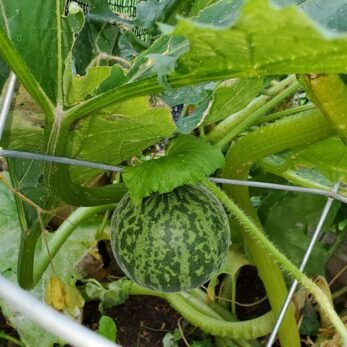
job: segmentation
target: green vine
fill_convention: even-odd
[[[156,292],[143,288],[132,282],[131,283],[130,295],[153,295],[161,297],[167,300],[173,307],[193,324],[215,335],[238,339],[251,339],[264,336],[270,332],[273,324],[273,315],[269,313],[258,318],[252,320],[241,322],[237,322],[235,317],[229,311],[218,304],[213,302],[209,304],[205,303],[206,294],[198,289],[192,291],[172,294],[168,294]],[[82,222],[86,220],[95,214],[115,207],[114,204],[95,207],[82,207],[73,212],[69,217],[56,231],[49,243],[50,256],[44,250],[39,254],[35,265],[34,280],[34,285],[39,281],[42,275],[66,240],[78,226]]]
[[[347,344],[347,330],[343,322],[337,314],[330,302],[329,298],[325,294],[317,285],[303,274],[293,263],[268,240],[264,234],[250,218],[221,190],[214,184],[208,180],[206,180],[202,183],[213,192],[229,211],[244,227],[249,236],[258,243],[260,249],[261,248],[279,264],[294,278],[310,292],[315,298],[315,299],[330,320],[332,324],[340,335],[344,344]]]
[[[333,135],[333,130],[318,110],[310,110],[294,116],[285,118],[273,123],[260,127],[254,131],[249,133],[231,146],[226,156],[226,164],[222,173],[222,177],[244,180],[248,179],[250,169],[254,163],[267,156],[284,150],[306,144]],[[239,226],[235,223],[234,227],[240,230],[256,264],[258,270],[267,292],[274,315],[278,315],[287,294],[287,290],[280,269],[272,260],[268,255],[246,231],[243,225]],[[261,224],[251,203],[248,188],[237,186],[225,186],[224,189],[258,226],[261,229]],[[287,344],[289,346],[299,345],[299,338],[292,309],[290,308],[287,312],[279,333],[283,345]]]
[[[225,337],[238,340],[249,340],[264,336],[271,332],[273,325],[273,317],[271,313],[268,313],[257,318],[245,321],[225,321],[223,317],[201,299],[201,294],[196,294],[197,290],[181,293],[158,293],[141,287],[132,281],[131,283],[129,294],[132,295],[152,295],[161,297],[168,301],[169,304],[187,320],[194,325],[207,332],[221,337]]]

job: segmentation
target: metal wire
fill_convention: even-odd
[[[10,76],[9,76],[7,88],[6,88],[3,101],[1,106],[0,113],[0,140],[1,140],[6,123],[12,100],[16,82],[16,75],[12,72],[10,72]]]
[[[307,188],[298,186],[290,185],[269,183],[265,182],[251,181],[246,181],[229,179],[217,178],[210,178],[210,180],[216,183],[227,184],[232,184],[236,185],[252,187],[270,189],[278,190],[291,191],[303,193],[307,193],[311,194],[324,196],[333,198],[344,203],[347,203],[347,197],[343,196],[344,195],[339,194],[333,190],[327,190],[312,188]]]
[[[41,154],[35,153],[26,152],[10,150],[0,150],[0,156],[17,158],[21,158],[30,160],[34,160],[51,162],[68,165],[72,165],[91,168],[99,169],[109,171],[118,172],[123,171],[121,167],[104,164],[75,159],[64,157],[58,157]]]
[[[326,219],[334,201],[335,198],[329,197],[327,201],[323,210],[316,228],[313,234],[312,238],[306,251],[300,266],[299,268],[302,273],[306,266],[310,256],[313,250],[314,246],[318,239],[323,226]],[[271,347],[275,341],[277,333],[281,325],[287,310],[298,286],[298,282],[296,279],[292,284],[285,301],[282,307],[274,327],[267,343],[265,347]],[[340,185],[340,182],[334,186],[332,191],[336,193]]]
[[[246,181],[211,177],[210,180],[216,183],[254,187],[266,189],[271,189],[307,193],[329,197],[333,198],[344,203],[347,203],[347,198],[338,193],[333,190],[332,191],[319,189],[288,185],[254,181]],[[105,164],[63,157],[58,157],[35,153],[11,150],[6,150],[0,149],[0,156],[26,159],[53,162],[68,165],[72,165],[97,169],[115,172],[120,172],[124,169],[118,166],[114,166]]]
[[[17,311],[36,323],[41,327],[76,347],[112,347],[121,346],[108,340],[85,327],[61,313],[60,313],[31,295],[29,293],[18,287],[0,275],[0,299],[4,300],[9,304]]]

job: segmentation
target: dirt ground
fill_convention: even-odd
[[[163,346],[162,340],[167,332],[175,330],[178,326],[180,315],[175,311],[163,300],[157,297],[143,296],[132,296],[123,304],[110,309],[105,313],[115,320],[118,330],[118,335],[117,342],[124,347],[159,347]],[[238,293],[242,293],[242,295],[238,295],[237,300],[245,306],[239,306],[237,312],[241,319],[249,319],[254,317],[267,311],[269,307],[267,300],[260,300],[266,296],[262,283],[258,278],[254,267],[247,266],[240,274],[238,288]],[[97,329],[99,320],[101,315],[98,309],[99,301],[87,302],[84,308],[83,320],[83,324],[93,330]],[[0,313],[0,330],[16,338],[19,338],[15,330],[8,325],[5,319]],[[187,338],[192,340],[199,339],[201,336],[199,329],[186,329],[193,332],[187,334]],[[0,347],[13,347],[15,345],[0,339]],[[259,300],[261,302],[257,305],[246,306],[248,304]],[[179,346],[185,346],[182,339]]]
[[[117,342],[124,347],[161,347],[163,338],[168,331],[172,331],[178,327],[178,320],[180,317],[164,300],[155,297],[141,296],[132,296],[122,305],[110,309],[105,313],[115,320],[118,330],[118,337]],[[98,302],[90,302],[85,307],[83,324],[96,331],[100,315],[98,308]]]

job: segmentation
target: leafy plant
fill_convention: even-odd
[[[1,146],[10,149],[94,161],[123,166],[125,172],[120,176],[106,175],[100,171],[25,159],[7,159],[10,178],[0,178],[14,194],[18,217],[5,204],[7,220],[1,225],[5,236],[12,223],[20,223],[21,231],[18,259],[18,284],[27,289],[37,288],[51,262],[53,266],[51,286],[55,283],[76,293],[75,282],[82,276],[63,267],[65,272],[58,273],[54,265],[68,243],[67,238],[79,227],[84,228],[84,221],[100,212],[112,209],[128,190],[136,203],[153,193],[167,193],[180,186],[202,182],[218,197],[230,214],[231,238],[242,245],[245,253],[256,266],[263,282],[271,305],[272,313],[242,323],[228,310],[215,302],[206,303],[204,294],[197,289],[190,293],[160,294],[146,290],[127,280],[105,290],[104,285],[87,286],[87,296],[101,299],[106,306],[122,302],[130,293],[162,296],[189,321],[219,338],[231,339],[249,345],[246,341],[264,336],[270,332],[274,316],[278,314],[287,293],[286,283],[281,268],[296,279],[312,293],[340,336],[342,343],[347,344],[347,331],[326,295],[290,261],[298,263],[303,250],[296,254],[296,249],[306,236],[294,234],[298,220],[305,222],[302,213],[292,212],[297,217],[281,230],[279,223],[291,205],[308,204],[314,216],[321,210],[321,201],[307,203],[302,197],[273,195],[266,197],[239,186],[223,186],[223,192],[204,178],[210,175],[245,180],[263,177],[272,180],[280,178],[299,185],[329,190],[338,180],[345,181],[346,101],[346,85],[340,75],[346,73],[347,38],[341,12],[346,4],[341,0],[319,8],[315,1],[293,2],[299,6],[272,5],[266,0],[241,1],[233,0],[207,1],[148,1],[137,6],[138,17],[132,18],[113,13],[104,0],[89,0],[87,12],[72,1],[66,9],[64,1],[3,0],[0,7],[0,88],[5,82],[9,69],[16,72],[20,85]],[[37,244],[55,209],[67,205],[79,206],[47,241],[49,255]],[[282,346],[299,346],[300,339],[292,307],[287,313],[279,334]],[[304,89],[313,104],[296,107],[292,95]],[[175,122],[169,106],[184,104],[181,117]],[[134,27],[146,29],[149,38],[147,42],[136,37]],[[162,150],[152,155],[147,155],[145,150],[161,142]],[[309,268],[310,275],[322,274],[323,268],[314,263]],[[89,238],[85,245],[78,244],[76,254],[84,253],[91,246]],[[283,248],[290,259],[267,239],[263,232],[263,225],[271,240]],[[340,206],[336,207],[328,223],[335,224]],[[330,254],[326,246],[319,245],[318,254]],[[260,219],[252,204],[258,198]],[[2,270],[13,272],[13,264],[9,271],[4,263]],[[117,300],[109,300],[116,290]],[[221,287],[227,285],[220,275]],[[224,273],[234,273],[234,269],[226,269]],[[23,340],[25,334],[17,327]]]
[[[113,319],[107,316],[103,316],[100,318],[98,332],[101,335],[114,342],[116,340],[117,334],[117,327]]]

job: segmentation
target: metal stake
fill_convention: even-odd
[[[10,72],[10,76],[9,78],[7,87],[4,96],[3,102],[1,106],[0,115],[0,140],[1,140],[6,123],[12,100],[16,82],[16,75],[12,72]]]
[[[334,197],[329,197],[326,203],[316,228],[309,245],[306,251],[303,259],[299,268],[302,273],[308,261],[315,244],[319,237],[320,232],[327,217],[331,207],[334,201]],[[275,341],[278,331],[286,313],[286,312],[298,285],[297,279],[292,284],[288,294],[280,312],[273,330],[265,347],[271,347]],[[336,193],[340,185],[339,181],[333,188],[332,192]]]
[[[9,304],[13,306],[13,308],[46,330],[57,336],[73,346],[80,347],[120,347],[120,345],[115,344],[85,327],[45,304],[22,289],[18,287],[0,275],[0,298],[5,300]]]

